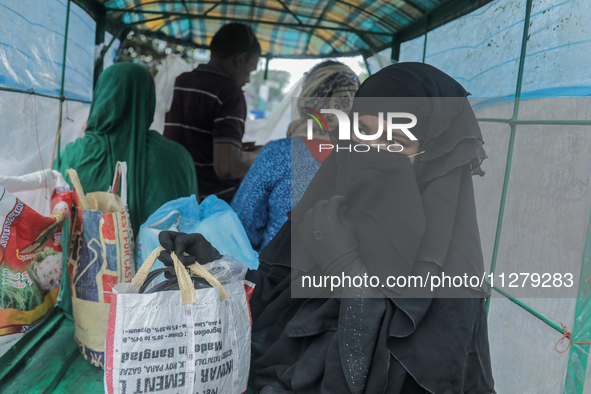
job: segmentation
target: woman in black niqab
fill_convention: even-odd
[[[306,222],[318,202],[342,195],[348,208],[342,217],[355,228],[358,260],[367,274],[378,276],[384,284],[388,275],[413,275],[417,273],[482,275],[484,271],[474,198],[472,174],[484,175],[479,165],[486,157],[479,127],[462,86],[440,70],[422,63],[399,63],[385,68],[367,79],[357,93],[351,113],[377,116],[379,112],[410,112],[418,117],[418,125],[411,130],[420,143],[421,154],[415,157],[414,164],[403,154],[374,151],[358,154],[344,150],[332,153],[324,162],[288,221],[261,254],[259,270],[249,272],[247,278],[258,284],[250,303],[253,317],[251,387],[262,394],[285,393],[365,393],[369,394],[456,393],[494,393],[490,359],[484,298],[487,289],[469,288],[458,298],[427,297],[407,298],[401,289],[385,290],[385,298],[292,298],[292,291],[302,275],[321,275],[323,270],[312,256],[308,241],[319,234]],[[381,97],[370,101],[357,98]]]

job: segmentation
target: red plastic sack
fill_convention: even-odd
[[[0,354],[4,353],[9,346],[54,306],[57,300],[62,272],[61,226],[69,215],[72,202],[72,193],[60,173],[47,170],[19,177],[0,177],[0,222],[2,226],[0,234],[0,270],[2,277],[0,284]],[[24,191],[28,192],[37,189],[42,191],[53,186],[49,203],[51,215],[47,216],[41,215],[1,185],[11,188],[15,193]]]

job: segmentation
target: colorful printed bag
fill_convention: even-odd
[[[131,281],[135,272],[133,253],[133,234],[127,207],[127,185],[126,178],[127,168],[125,162],[118,162],[112,186],[110,192],[93,192],[85,195],[76,171],[71,169],[67,171],[74,189],[74,203],[69,237],[67,269],[71,287],[73,314],[75,325],[75,339],[84,358],[94,366],[104,368],[104,347],[111,291],[116,284]],[[122,187],[121,198],[117,195],[120,178]]]
[[[0,284],[0,356],[4,353],[30,328],[40,321],[51,309],[57,301],[62,273],[62,262],[61,229],[63,223],[69,215],[72,202],[72,194],[61,174],[56,171],[47,170],[16,177],[0,176],[0,221],[2,225],[0,237],[0,270],[2,278]],[[33,209],[29,204],[35,206],[41,213]]]

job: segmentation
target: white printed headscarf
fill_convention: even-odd
[[[303,88],[297,103],[300,118],[291,122],[288,128],[287,137],[307,137],[307,121],[309,118],[304,112],[306,108],[311,108],[319,111],[321,106],[326,109],[337,109],[347,113],[350,111],[354,97],[359,87],[359,80],[355,73],[347,65],[335,63],[315,69],[307,78],[304,83]],[[336,116],[325,117],[328,128],[313,124],[313,138],[319,140],[330,141],[329,131],[337,127],[338,124]]]

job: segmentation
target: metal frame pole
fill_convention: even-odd
[[[71,0],[67,0],[66,19],[64,37],[63,53],[62,60],[62,71],[61,76],[60,95],[59,97],[60,101],[58,119],[58,123],[57,134],[55,143],[54,148],[54,152],[52,156],[52,161],[51,165],[53,169],[53,158],[54,154],[59,164],[61,157],[60,153],[61,143],[61,135],[62,115],[63,103],[65,99],[64,93],[65,79],[65,75],[67,56],[67,46],[69,25],[69,21]]]

